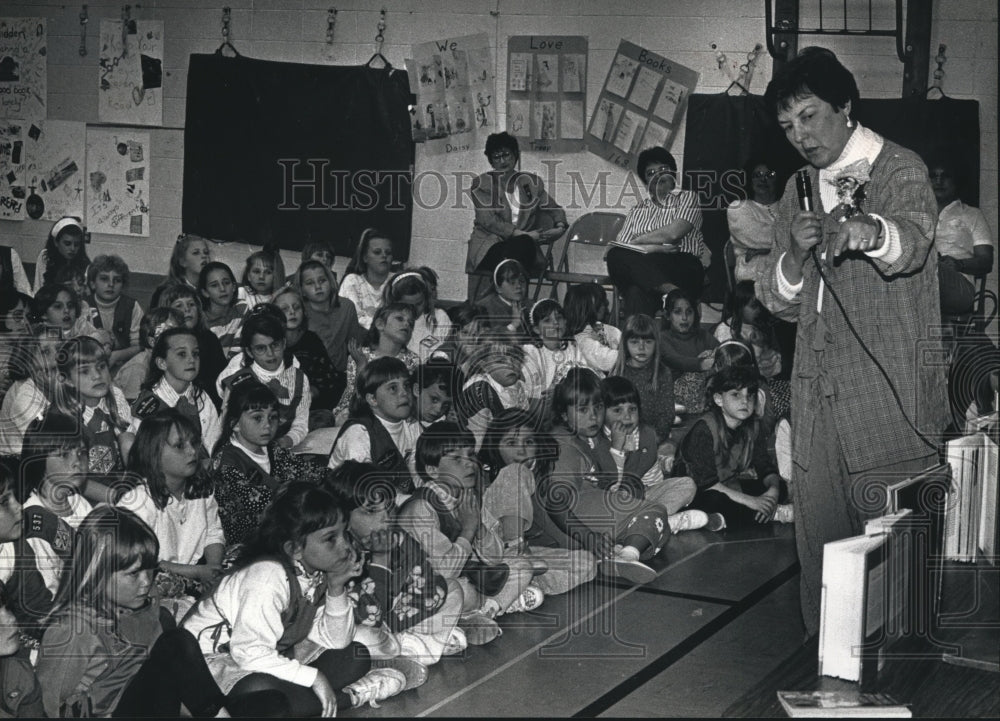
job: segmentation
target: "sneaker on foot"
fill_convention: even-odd
[[[525,589],[511,605],[506,609],[505,613],[523,612],[532,611],[542,605],[545,597],[544,592],[536,586],[528,585]]]
[[[655,579],[657,575],[653,569],[640,561],[638,550],[631,546],[624,547],[616,545],[612,557],[604,559],[599,563],[599,568],[604,575],[623,578],[633,584],[645,584]]]
[[[714,532],[719,532],[726,528],[726,521],[723,515],[716,512],[707,514],[708,518],[707,524],[705,526],[706,530]]]
[[[792,504],[788,503],[789,504],[781,504],[777,505],[773,518],[773,521],[779,523],[794,523],[794,512]]]
[[[465,651],[468,646],[468,641],[464,631],[456,626],[451,631],[442,651],[441,656],[457,655]]]
[[[401,656],[392,659],[372,660],[372,669],[394,669],[403,673],[405,680],[404,686],[401,691],[409,690],[421,686],[426,682],[428,675],[428,670],[426,665],[414,659]]]
[[[402,671],[390,668],[376,668],[371,670],[362,678],[344,688],[344,692],[352,699],[352,708],[357,708],[367,703],[373,708],[379,708],[378,703],[399,693],[404,689],[406,678]]]
[[[705,527],[709,522],[708,514],[703,511],[695,509],[690,509],[668,516],[667,520],[671,530],[671,533],[676,534],[683,531],[699,529]]]
[[[485,645],[502,635],[502,631],[496,621],[489,617],[477,612],[472,612],[462,616],[459,621],[459,626],[465,634],[468,645]]]

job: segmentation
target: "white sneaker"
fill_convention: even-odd
[[[777,505],[773,518],[773,521],[779,523],[794,523],[794,513],[793,504],[788,503]]]
[[[468,642],[464,631],[456,626],[451,631],[442,651],[441,655],[444,656],[456,655],[464,652],[468,646]]]
[[[545,597],[544,592],[536,586],[532,585],[528,585],[525,589],[511,605],[506,609],[505,613],[522,612],[532,611],[542,605]]]
[[[599,563],[599,568],[604,575],[623,578],[633,584],[645,584],[655,579],[658,575],[652,568],[639,561],[639,553],[634,547],[628,546],[624,547],[616,546],[614,555],[610,558],[604,559]]]
[[[405,680],[404,687],[399,691],[404,691],[419,687],[426,682],[428,675],[427,666],[415,659],[400,656],[392,659],[374,660],[372,664],[372,669],[392,669],[403,673]]]
[[[352,700],[352,708],[358,708],[367,703],[373,708],[379,708],[378,703],[399,693],[404,688],[407,679],[403,672],[390,668],[378,668],[370,670],[363,678],[343,688]]]
[[[671,533],[676,534],[683,531],[699,529],[705,527],[709,522],[708,514],[703,511],[695,509],[690,509],[668,516],[667,520],[671,530]]]

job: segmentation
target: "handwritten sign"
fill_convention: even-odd
[[[683,119],[687,100],[697,84],[699,73],[657,54],[622,39],[613,60],[586,134],[587,149],[625,169],[634,170],[637,156],[643,149],[656,146],[669,148]]]
[[[416,116],[413,122],[414,135],[422,131],[426,150],[432,154],[449,154],[459,152],[480,151],[487,135],[496,132],[495,88],[491,47],[486,33],[469,36],[439,40],[413,46],[413,71],[410,76],[411,88],[416,87],[417,103]]]
[[[581,36],[513,36],[508,38],[507,130],[521,142],[523,148],[543,151],[566,152],[581,151],[584,147],[584,109],[586,105],[586,80],[588,40]]]
[[[86,177],[87,221],[88,229],[94,232],[145,237],[149,235],[150,134],[145,132],[125,130],[89,128],[87,132],[87,168]]]
[[[83,217],[84,209],[84,187],[83,172],[85,167],[86,125],[82,122],[55,120],[40,120],[26,123],[21,130],[25,149],[24,182],[26,189],[25,212],[29,218],[55,220],[67,215]]]
[[[23,121],[11,119],[0,122],[0,218],[10,220],[23,220],[26,216],[26,202],[27,195],[24,183],[25,150],[23,135]]]
[[[42,18],[0,18],[0,118],[16,118],[22,120],[40,120],[46,118],[47,76],[46,20]]]
[[[145,125],[162,125],[163,21],[149,20],[129,20],[123,35],[122,21],[101,20],[98,108],[100,121]]]

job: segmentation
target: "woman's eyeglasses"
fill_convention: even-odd
[[[509,159],[513,157],[513,153],[509,150],[504,149],[490,154],[489,159],[494,162],[497,162]]]
[[[754,171],[751,176],[755,179],[774,179],[777,175],[776,171],[770,170],[766,171]]]

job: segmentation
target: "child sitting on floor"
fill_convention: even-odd
[[[600,380],[594,372],[585,368],[574,368],[555,387],[552,403],[552,414],[556,425],[553,432],[559,445],[558,460],[539,493],[543,504],[562,531],[592,553],[600,563],[599,568],[605,574],[624,578],[633,583],[646,583],[656,578],[656,572],[643,562],[653,558],[669,540],[668,509],[661,504],[647,499],[645,487],[639,477],[631,473],[620,473],[611,453],[612,445],[604,434],[605,408]]]
[[[277,444],[285,448],[292,448],[301,442],[309,432],[309,415],[312,401],[311,386],[298,361],[287,350],[284,314],[275,306],[268,303],[259,305],[249,312],[241,332],[242,355],[233,358],[218,378],[217,387],[225,401],[234,386],[254,378],[271,389],[280,402],[280,421]]]
[[[118,255],[101,255],[96,257],[87,269],[87,280],[90,294],[86,299],[92,310],[91,320],[96,328],[105,329],[111,332],[114,344],[109,360],[111,370],[115,371],[140,351],[139,338],[139,325],[144,312],[134,298],[124,294],[129,282],[129,267]]]
[[[538,452],[544,445],[536,428],[538,420],[526,411],[514,408],[502,411],[490,420],[479,455],[486,475],[482,501],[482,518],[484,526],[499,536],[504,545],[503,559],[523,558],[533,563],[536,571],[544,571],[531,582],[548,595],[561,594],[592,579],[597,572],[593,556],[584,549],[571,550],[565,541],[557,548],[534,545],[527,538],[534,526],[552,536],[554,530],[544,509],[537,502],[535,469],[539,462]]]
[[[700,327],[700,313],[697,305],[683,290],[675,289],[668,293],[664,302],[664,330],[661,336],[661,356],[674,375],[674,393],[676,401],[690,413],[700,413],[705,408],[704,391],[708,373],[712,367],[712,352],[718,344],[711,332]]]
[[[369,362],[358,375],[356,396],[348,419],[339,432],[329,459],[329,467],[335,469],[348,460],[374,464],[382,472],[391,475],[399,494],[410,494],[414,487],[414,451],[421,429],[419,424],[410,418],[413,400],[409,369],[397,358],[383,357]]]
[[[542,603],[545,594],[536,586],[532,586],[533,567],[529,561],[517,558],[504,560],[502,540],[483,526],[477,486],[480,480],[473,437],[453,423],[442,421],[431,426],[419,439],[417,449],[417,469],[423,484],[399,509],[399,526],[419,541],[436,570],[448,579],[458,578],[463,592],[463,615],[458,624],[465,630],[469,644],[478,645],[489,642],[501,633],[493,617],[509,612],[534,610]]]
[[[355,622],[363,632],[354,637],[364,642],[372,652],[396,649],[403,659],[411,659],[425,666],[436,663],[442,655],[463,651],[467,643],[464,634],[456,625],[464,603],[461,587],[455,579],[446,580],[435,571],[419,543],[395,523],[395,495],[391,478],[384,475],[374,465],[346,461],[328,487],[341,495],[350,512],[349,530],[370,557],[364,573],[348,592],[355,601]],[[397,659],[387,663],[391,667],[399,663]]]
[[[678,453],[685,472],[694,478],[698,491],[691,505],[707,512],[721,513],[730,528],[770,522],[793,522],[792,506],[787,503],[787,489],[768,453],[767,439],[762,432],[762,425],[755,413],[759,386],[758,376],[752,368],[733,366],[716,372],[709,381],[706,393],[710,407],[691,428],[679,446]]]

